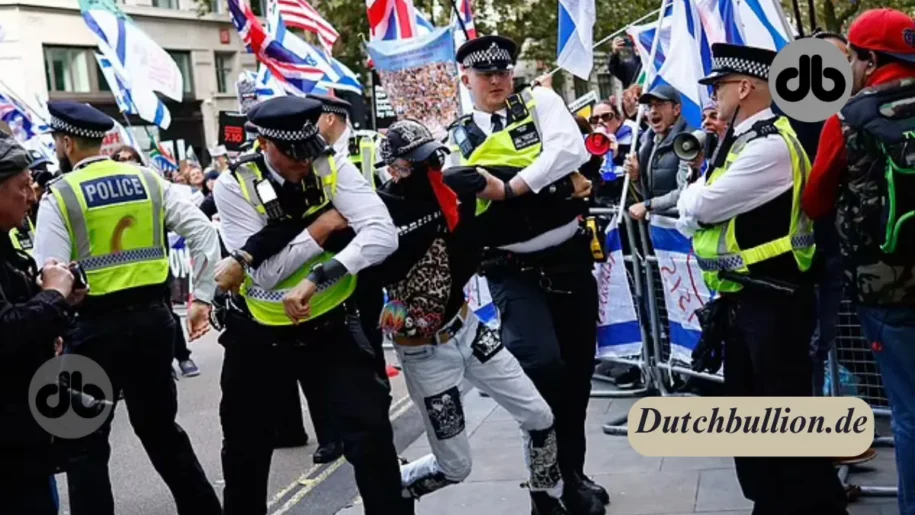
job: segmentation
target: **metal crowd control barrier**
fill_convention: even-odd
[[[592,396],[622,398],[656,394],[664,396],[690,396],[695,394],[673,392],[666,387],[666,382],[674,382],[674,374],[720,383],[724,380],[722,375],[694,372],[688,363],[678,362],[672,355],[665,299],[657,258],[652,251],[647,223],[633,221],[626,212],[623,218],[631,254],[623,258],[632,268],[630,278],[644,343],[641,356],[636,362],[609,357],[603,360],[639,366],[646,386],[637,390],[620,390],[598,391]],[[832,396],[842,395],[842,388],[850,388],[871,407],[876,418],[890,418],[891,413],[881,377],[869,343],[863,337],[853,303],[847,297],[841,304],[837,322],[835,344],[829,351],[827,364]],[[853,485],[862,496],[897,496],[897,487]],[[610,420],[602,428],[609,435],[625,436],[629,433],[625,423],[627,417],[623,416],[618,420]],[[893,447],[893,437],[875,434],[874,447]],[[617,208],[596,208],[591,210],[592,214],[602,216],[618,214]],[[850,466],[842,465],[838,472],[842,483],[848,486]],[[854,379],[852,383],[841,384],[841,369],[848,370]],[[608,379],[595,374],[595,380]],[[645,329],[646,317],[649,330]],[[638,232],[632,227],[637,224]]]

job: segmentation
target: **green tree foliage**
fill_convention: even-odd
[[[846,33],[849,25],[858,15],[870,9],[885,7],[896,9],[915,16],[915,0],[815,0],[814,5],[816,26],[826,31],[841,33]],[[793,27],[797,27],[797,17],[795,13],[799,11],[805,35],[811,32],[810,4],[809,0],[797,0],[797,8],[796,10],[794,0],[781,0],[784,11],[789,18]]]

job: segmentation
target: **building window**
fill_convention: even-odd
[[[193,69],[191,63],[191,57],[190,52],[174,51],[167,51],[177,65],[182,75],[183,81],[183,91],[185,95],[192,95],[194,91],[193,74]]]
[[[608,73],[603,73],[598,75],[598,82],[599,94],[602,99],[608,99],[613,93],[613,77]]]
[[[261,17],[266,16],[267,11],[266,4],[266,0],[251,0],[250,3],[253,12],[256,16]]]
[[[582,80],[578,77],[574,77],[574,88],[576,99],[581,97],[587,94],[591,90],[591,86],[589,82]]]
[[[152,0],[153,7],[172,9],[178,9],[178,0]]]
[[[210,0],[210,12],[216,14],[223,14],[223,4],[224,0]],[[254,3],[259,3],[255,1]]]
[[[47,84],[49,92],[86,93],[90,93],[98,90],[98,83],[95,68],[97,68],[91,49],[76,47],[45,47],[44,52]]]
[[[229,89],[231,82],[231,78],[233,67],[234,54],[230,53],[215,53],[215,64],[217,84],[217,89],[218,93],[230,93]]]

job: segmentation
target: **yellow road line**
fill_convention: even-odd
[[[300,491],[296,493],[290,501],[295,500],[297,502],[312,489],[323,481],[345,461],[345,457],[341,457],[336,461],[329,465],[326,470],[313,479],[309,477],[319,470],[323,465],[315,465],[306,472],[302,474],[294,481],[279,491],[269,500],[267,505],[268,509],[275,505],[293,490],[296,488],[303,487]],[[394,420],[403,414],[412,406],[412,402],[408,394],[398,399],[393,403],[389,412],[391,420]],[[274,515],[283,513],[296,503],[291,505],[287,501]]]
[[[299,503],[308,493],[324,481],[345,462],[345,457],[342,457],[333,463],[317,477],[312,480],[300,481],[304,486],[291,497],[284,505],[270,515],[282,515]],[[408,411],[414,404],[408,395],[395,402],[392,406],[390,418],[392,422]]]

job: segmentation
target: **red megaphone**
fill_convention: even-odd
[[[590,154],[597,156],[604,156],[612,149],[612,140],[605,134],[601,132],[594,132],[586,137],[585,141],[585,145]]]

